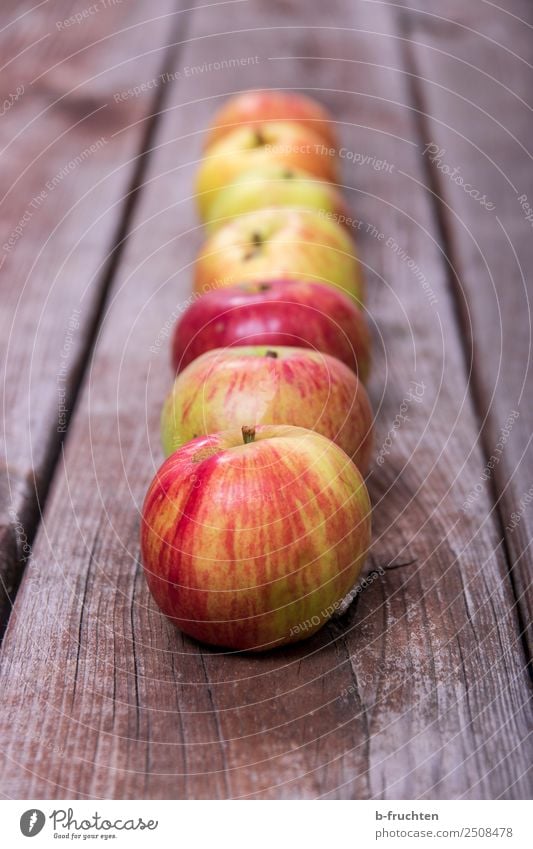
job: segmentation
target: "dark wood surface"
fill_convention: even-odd
[[[103,103],[115,123],[92,134],[119,133],[53,192],[58,207],[35,215],[2,268],[2,336],[5,374],[2,562],[14,588],[22,574],[0,655],[1,794],[17,798],[524,798],[531,794],[531,721],[527,623],[531,621],[531,505],[519,506],[533,481],[531,453],[529,264],[532,238],[517,197],[533,194],[530,159],[531,8],[517,0],[504,11],[484,1],[411,4],[334,0],[303,14],[301,2],[248,2],[211,5],[165,18],[172,5],[160,3],[153,23],[127,27],[121,13],[74,26],[76,44],[59,34],[28,50],[34,69],[69,98],[80,117]],[[368,314],[374,336],[374,363],[370,389],[376,417],[376,461],[367,479],[375,508],[369,584],[346,613],[305,644],[259,657],[211,651],[182,636],[162,618],[148,594],[138,561],[139,509],[148,483],[161,458],[157,417],[171,378],[166,324],[190,296],[192,263],[202,239],[191,193],[205,126],[224,95],[252,86],[291,88],[314,94],[333,111],[345,150],[383,162],[379,168],[343,160],[342,187],[359,226],[354,230],[368,279]],[[22,129],[27,146],[15,146],[10,170],[26,186],[2,202],[2,227],[10,234],[40,184],[88,144],[84,132],[67,148],[68,133],[57,141],[52,164],[46,140],[59,138],[62,112],[55,106],[42,116],[25,94],[0,124],[3,145]],[[68,372],[71,414],[65,440],[57,432],[57,362],[70,316],[87,289],[89,306],[83,309]],[[448,178],[423,150],[431,143],[446,151],[440,158],[496,204],[490,212]],[[118,104],[112,94],[157,76],[164,67],[173,79]],[[482,478],[507,418],[517,411],[488,480]],[[12,519],[13,488],[30,544],[32,557],[24,557],[22,528]],[[20,35],[31,45],[37,29],[54,30],[49,11]],[[92,45],[101,37],[118,38],[120,49]],[[136,3],[127,5],[134,24],[143,19]],[[52,231],[66,214],[63,240]],[[248,61],[245,67],[227,67],[234,57]],[[65,2],[65,19],[77,10]]]
[[[486,196],[495,209],[485,209],[434,165],[430,181],[438,199],[441,234],[449,260],[448,277],[455,297],[478,423],[479,442],[485,457],[497,459],[491,481],[494,515],[506,552],[521,631],[530,653],[532,644],[533,592],[530,545],[533,535],[532,513],[533,421],[533,392],[531,314],[533,287],[530,259],[533,234],[533,215],[528,222],[520,201],[524,194],[532,207],[531,89],[528,64],[533,62],[531,7],[524,2],[480,16],[458,1],[449,2],[447,14],[462,25],[459,51],[450,29],[436,35],[430,21],[443,10],[435,1],[424,5],[424,13],[404,15],[405,35],[413,41],[411,68],[416,75],[417,102],[426,117],[421,120],[421,131],[444,152],[442,162],[462,169],[474,191]],[[513,418],[512,430],[498,449],[507,418]],[[506,56],[501,67],[494,57],[503,50]],[[478,50],[480,37],[489,48]]]
[[[2,163],[0,278],[2,289],[0,317],[0,358],[4,366],[2,421],[3,448],[0,463],[0,621],[4,626],[27,556],[26,540],[33,537],[90,350],[101,320],[106,292],[114,273],[131,208],[132,195],[142,178],[143,151],[156,118],[163,88],[154,89],[123,103],[113,95],[159,75],[170,58],[165,46],[171,40],[176,18],[171,0],[160,3],[161,17],[148,21],[139,4],[111,5],[69,26],[64,23],[87,7],[62,0],[49,9],[42,6],[32,12],[30,4],[7,2],[2,5],[0,43],[4,66],[0,83],[3,113],[0,124]],[[147,38],[153,50],[146,51]]]

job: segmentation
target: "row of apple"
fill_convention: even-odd
[[[213,120],[197,179],[198,207],[208,235],[195,263],[194,298],[173,332],[172,361],[176,376],[162,412],[162,442],[167,457],[150,486],[143,508],[141,546],[146,579],[160,609],[183,631],[201,641],[237,650],[263,650],[309,637],[327,621],[357,581],[370,541],[370,503],[363,477],[369,466],[372,441],[372,412],[364,384],[370,365],[370,335],[364,312],[364,284],[353,241],[341,222],[348,216],[337,178],[336,138],[332,119],[318,103],[300,95],[277,92],[247,92],[229,100]]]

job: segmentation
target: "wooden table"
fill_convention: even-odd
[[[533,10],[529,1],[449,0],[331,0],[306,4],[292,0],[232,0],[210,4],[164,0],[150,4],[123,1],[33,3],[5,0],[1,12],[2,157],[0,342],[3,377],[0,554],[5,632],[0,660],[1,792],[7,798],[524,798],[531,794],[531,692],[527,664],[531,651],[533,496],[531,317],[533,238],[532,104]],[[148,483],[162,458],[158,435],[159,408],[171,381],[167,332],[190,293],[192,263],[203,237],[194,209],[193,176],[201,154],[203,129],[224,96],[247,87],[280,87],[314,94],[333,111],[342,140],[343,183],[368,281],[368,310],[374,337],[374,366],[370,389],[376,417],[376,460],[368,481],[374,505],[374,542],[368,566],[372,578],[346,613],[302,645],[257,657],[206,650],[180,634],[157,612],[139,566],[138,513]]]

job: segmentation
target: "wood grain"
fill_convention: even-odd
[[[0,41],[2,56],[0,146],[4,179],[0,195],[0,358],[2,365],[2,441],[0,462],[0,621],[3,625],[25,563],[74,400],[80,374],[90,349],[103,300],[132,204],[133,192],[142,170],[142,151],[164,87],[153,88],[125,102],[114,97],[126,88],[142,84],[161,72],[176,19],[174,2],[166,0],[159,5],[160,17],[149,22],[139,4],[91,4],[61,1],[31,9],[31,4],[3,2]],[[153,50],[144,50],[148,38]],[[84,17],[88,7],[96,11]]]
[[[267,5],[252,0],[239,6],[238,29],[225,9],[198,8],[152,153],[145,187],[111,293],[109,305],[35,545],[3,644],[0,675],[0,728],[5,745],[0,790],[5,796],[43,798],[520,798],[529,795],[528,689],[512,587],[490,493],[483,489],[471,511],[460,511],[483,466],[477,421],[433,198],[428,188],[415,105],[395,8],[382,4],[336,0],[313,8],[312,20],[302,23],[301,3],[277,0]],[[202,133],[221,95],[251,85],[295,88],[314,93],[332,109],[342,136],[344,189],[360,226],[354,231],[367,269],[370,319],[374,335],[374,372],[370,386],[376,414],[376,463],[368,479],[374,503],[374,539],[368,583],[346,614],[302,646],[258,657],[211,651],[182,636],[160,616],[147,591],[138,562],[138,516],[145,489],[161,457],[158,439],[159,409],[170,382],[167,324],[183,307],[190,292],[191,265],[201,240],[191,195],[193,171],[200,156]],[[184,75],[184,69],[235,58],[258,57],[256,63]]]
[[[519,622],[529,659],[532,645],[533,593],[530,546],[533,533],[532,447],[533,413],[530,401],[533,389],[531,318],[533,243],[533,213],[528,221],[527,203],[533,208],[533,179],[531,143],[533,128],[530,95],[533,79],[532,4],[515,1],[486,15],[486,4],[477,1],[467,6],[455,0],[447,4],[445,21],[441,20],[441,3],[426,3],[422,14],[414,9],[403,14],[416,78],[426,140],[445,153],[426,158],[440,206],[443,235],[450,247],[449,282],[455,293],[463,333],[471,385],[477,409],[479,439],[486,462],[494,465],[483,485],[495,499],[495,517],[509,560]],[[461,175],[470,189],[453,182],[445,166]],[[485,195],[490,206],[479,203]]]

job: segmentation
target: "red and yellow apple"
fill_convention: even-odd
[[[142,560],[148,585],[162,612],[185,633],[205,643],[237,650],[264,650],[310,637],[327,621],[356,582],[370,543],[372,508],[359,470],[337,445],[314,432],[288,426],[265,426],[237,429],[194,439],[169,457],[156,474],[144,502],[141,527]]]
[[[208,130],[206,148],[222,138],[235,128],[243,124],[258,126],[271,121],[287,121],[296,122],[314,131],[329,147],[337,147],[337,139],[331,116],[323,106],[315,100],[304,95],[292,92],[269,90],[263,91],[245,91],[228,99],[217,112]]]
[[[212,291],[195,301],[185,312],[176,324],[172,346],[172,363],[175,371],[179,372],[200,355],[212,349],[238,345],[288,346],[310,348],[336,357],[354,370],[363,381],[367,379],[370,363],[370,332],[365,317],[354,301],[332,286],[304,280],[281,279],[268,281],[249,281],[236,286]]]
[[[286,424],[312,429],[334,441],[351,457],[363,474],[367,472],[372,446],[372,411],[365,388],[351,369],[335,357],[303,348],[254,346],[240,346],[209,351],[193,361],[178,375],[163,407],[161,422],[163,448],[167,456],[194,437],[233,428],[244,420],[250,424]]]
[[[348,212],[342,193],[330,183],[319,179],[299,169],[291,168],[275,162],[267,165],[245,172],[218,194],[208,209],[206,216],[206,224],[208,232],[213,232],[224,224],[240,215],[260,209],[286,207],[316,210],[342,221],[347,220]]]
[[[332,284],[362,303],[364,299],[364,281],[354,242],[344,227],[317,211],[280,208],[260,210],[243,215],[221,227],[207,239],[197,258],[195,266],[194,289],[196,293],[204,293],[250,280],[266,280],[286,277],[294,279],[303,279]]]
[[[264,123],[260,128],[245,126],[233,130],[222,139],[209,147],[198,169],[196,185],[198,207],[203,221],[210,217],[210,208],[223,190],[229,186],[241,175],[247,171],[263,167],[269,164],[275,164],[290,168],[298,168],[315,177],[333,182],[337,182],[337,157],[335,151],[331,152],[313,131],[297,123]]]

